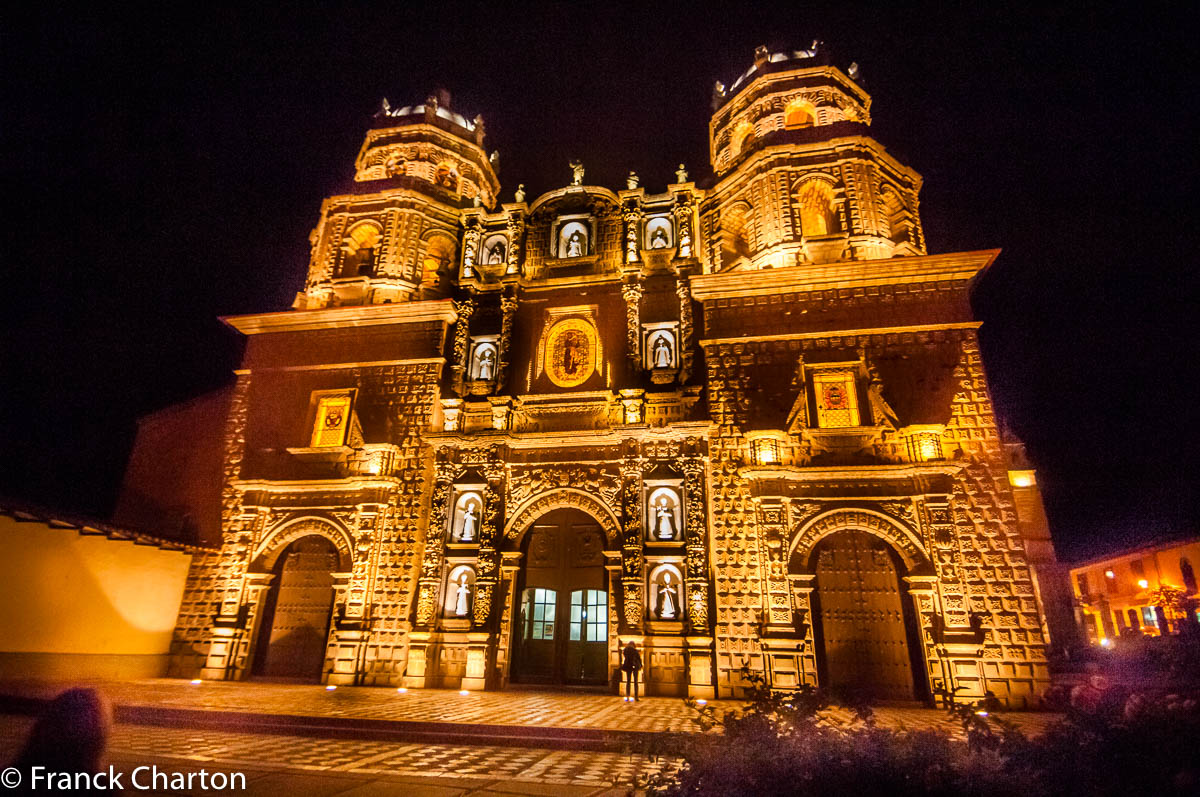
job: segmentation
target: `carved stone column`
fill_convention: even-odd
[[[622,618],[625,632],[639,633],[642,627],[644,612],[644,581],[642,484],[643,462],[639,456],[629,456],[623,462],[621,468],[622,480],[621,501],[624,520],[622,542],[622,563],[623,613]]]
[[[481,239],[481,232],[479,228],[479,222],[477,218],[469,218],[463,237],[462,278],[470,278],[475,276],[475,267]]]
[[[641,331],[640,318],[640,303],[644,290],[640,282],[634,281],[622,285],[622,294],[626,303],[626,318],[627,356],[632,374],[638,373],[641,367],[640,344]]]
[[[514,297],[506,296],[501,298],[501,308],[502,312],[501,329],[499,344],[499,360],[495,382],[496,390],[502,389],[505,385],[509,366],[513,323],[516,310],[518,306],[518,300]]]
[[[484,493],[484,510],[479,535],[479,549],[472,612],[473,628],[486,629],[492,620],[496,593],[500,576],[500,555],[497,548],[504,496],[503,484],[504,466],[498,462],[491,462],[482,467],[487,481]]]
[[[461,397],[464,393],[464,384],[467,365],[469,334],[469,320],[476,307],[475,301],[471,299],[456,301],[454,306],[457,316],[455,328],[453,347],[453,361],[451,365],[453,377],[453,388],[456,394]]]
[[[640,256],[640,248],[639,235],[641,226],[642,214],[635,204],[626,205],[623,215],[625,226],[625,260],[626,264],[638,262]]]
[[[519,212],[512,212],[507,222],[508,242],[506,273],[511,274],[519,273],[521,245],[525,231],[523,219]]]
[[[692,634],[708,634],[710,629],[709,602],[709,574],[707,546],[704,479],[704,460],[699,457],[681,457],[676,465],[684,474],[683,486],[686,520],[685,525],[687,600],[687,615]]]
[[[416,615],[416,628],[426,630],[431,628],[437,613],[445,550],[445,531],[447,524],[452,484],[455,474],[455,468],[447,463],[437,463],[431,510],[426,537],[424,555],[419,582]]]
[[[786,514],[781,498],[756,498],[759,525],[763,532],[767,590],[764,608],[769,632],[791,635],[794,631],[789,583],[787,577]]]
[[[693,256],[693,234],[692,229],[693,205],[689,198],[681,196],[673,211],[676,223],[677,247],[677,257],[688,258]]]
[[[689,281],[685,274],[680,274],[677,280],[676,290],[680,303],[679,380],[680,384],[686,384],[689,379],[693,365],[693,344],[694,328],[692,298]]]

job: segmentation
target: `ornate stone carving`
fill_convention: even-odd
[[[496,380],[497,390],[505,385],[510,361],[511,344],[513,323],[514,316],[518,306],[517,298],[506,296],[501,298],[501,309],[502,313],[501,326],[501,332],[499,344],[500,352],[500,360]]]
[[[520,269],[520,257],[521,243],[525,232],[523,220],[519,214],[514,213],[507,221],[508,245],[506,274],[518,273]]]
[[[437,612],[442,565],[444,560],[445,538],[443,531],[446,527],[451,487],[451,473],[444,463],[439,463],[437,478],[433,490],[432,505],[426,537],[418,590],[416,621],[417,627],[429,627]]]
[[[477,220],[470,220],[463,236],[463,260],[462,277],[467,278],[473,277],[481,238],[481,234]]]
[[[643,540],[642,476],[645,463],[641,458],[634,456],[625,459],[621,468],[622,479],[621,498],[623,520],[622,553],[623,617],[628,630],[640,629],[644,612],[644,597],[642,588],[644,564],[642,552]]]
[[[578,509],[590,515],[598,521],[604,531],[607,543],[610,547],[617,545],[620,539],[620,527],[613,509],[591,494],[570,488],[557,488],[540,495],[519,508],[505,524],[505,539],[516,540],[535,521],[543,515],[555,509],[566,507]]]
[[[705,513],[704,474],[704,460],[695,456],[685,456],[677,459],[676,468],[684,473],[683,486],[686,518],[685,529],[687,595],[687,616],[693,633],[706,633],[709,628],[709,595]]]
[[[681,275],[677,280],[676,290],[680,303],[680,337],[678,349],[680,366],[679,380],[681,384],[686,384],[692,372],[693,362],[693,332],[694,328],[690,285],[686,277]]]
[[[626,354],[629,361],[631,370],[636,373],[640,368],[640,337],[641,333],[640,318],[640,305],[643,292],[643,286],[635,281],[622,286],[622,295],[626,303]]]
[[[639,260],[639,236],[642,216],[641,212],[635,208],[627,208],[623,215],[625,226],[625,263],[633,263]]]
[[[834,510],[819,517],[802,528],[795,535],[790,548],[806,558],[818,542],[826,536],[841,530],[852,529],[868,532],[890,544],[899,552],[910,572],[928,566],[929,560],[922,546],[910,530],[902,527],[896,520],[869,510],[849,508]]]
[[[453,349],[453,362],[451,366],[454,376],[454,389],[459,396],[463,395],[463,386],[467,365],[469,334],[469,321],[471,316],[476,308],[476,302],[472,299],[458,300],[454,305],[457,316],[455,327]]]
[[[685,258],[693,256],[692,239],[692,223],[693,209],[691,203],[682,199],[673,210],[676,222],[677,248],[678,256]]]
[[[546,492],[569,487],[597,496],[610,508],[616,506],[616,500],[621,487],[620,478],[607,468],[592,466],[558,466],[549,468],[533,467],[514,471],[508,485],[508,506],[518,509],[535,495]]]

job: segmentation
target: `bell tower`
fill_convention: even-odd
[[[703,210],[706,273],[925,254],[925,243],[918,213],[919,174],[894,159],[869,133],[871,98],[862,87],[856,63],[843,69],[833,65],[821,42],[814,42],[808,50],[772,53],[759,46],[752,65],[727,88],[719,82],[714,86],[713,111],[709,126],[710,160],[718,181]]]
[[[310,236],[312,251],[305,289],[296,296],[295,309],[382,304],[446,296],[455,276],[461,209],[473,206],[493,208],[499,188],[494,154],[489,158],[484,149],[484,126],[481,116],[470,120],[450,109],[450,94],[441,90],[419,105],[394,107],[385,99],[376,114],[355,162],[354,182],[349,192],[324,200],[318,224]]]

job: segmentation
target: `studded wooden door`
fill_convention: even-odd
[[[880,700],[914,700],[915,694],[908,631],[903,603],[908,598],[901,591],[897,568],[893,555],[884,542],[862,531],[843,531],[826,538],[816,548],[816,576],[820,630],[824,656],[825,682],[834,687],[847,688]]]
[[[261,666],[257,672],[264,677],[293,680],[319,681],[323,667],[334,596],[332,573],[338,563],[336,553],[328,541],[318,536],[309,536],[294,542],[281,557],[282,561],[277,570],[276,581],[264,620],[269,626],[262,639],[266,649],[260,653]]]
[[[603,533],[594,519],[576,510],[565,509],[554,511],[539,519],[527,534],[516,618],[512,678],[516,682],[585,684],[606,682],[607,620],[608,600],[603,550]]]

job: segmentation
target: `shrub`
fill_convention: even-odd
[[[1080,699],[1042,735],[1033,740],[996,715],[994,702],[962,703],[943,693],[964,733],[955,736],[942,730],[896,730],[878,727],[869,706],[851,705],[850,720],[839,720],[846,706],[827,692],[809,687],[784,692],[767,688],[759,677],[747,671],[751,701],[745,709],[720,716],[711,706],[695,707],[701,734],[665,738],[657,752],[682,758],[681,768],[648,784],[651,793],[670,795],[850,795],[1020,795],[1024,797],[1063,795],[1194,794],[1200,783],[1193,754],[1200,721],[1195,701],[1179,697],[1160,700],[1098,688],[1096,699]]]

